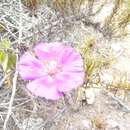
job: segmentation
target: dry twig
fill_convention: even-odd
[[[8,110],[7,115],[4,122],[3,129],[6,130],[7,124],[11,114],[12,114],[12,108],[13,104],[16,91],[17,82],[18,72],[16,69],[13,79],[12,94],[10,100]],[[22,17],[21,12],[22,14],[22,9],[21,0],[19,0],[20,15],[19,22],[19,34],[18,43],[19,45],[22,41],[21,39],[22,37]],[[18,53],[16,55],[16,64],[18,60]],[[16,51],[18,52],[18,50]]]

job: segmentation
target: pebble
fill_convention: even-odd
[[[89,88],[85,90],[86,98],[87,99],[87,103],[91,105],[92,104],[95,102],[95,93],[93,88]]]
[[[92,124],[91,121],[87,120],[82,120],[82,123],[86,130],[90,130],[92,128]]]

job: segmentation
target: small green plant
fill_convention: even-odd
[[[1,40],[0,45],[0,64],[4,72],[5,73],[12,69],[15,65],[16,63],[16,55],[15,54],[10,48],[9,40],[6,38],[5,38]]]

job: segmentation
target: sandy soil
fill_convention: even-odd
[[[52,42],[53,41],[61,41],[65,43],[74,46],[78,44],[83,42],[86,37],[90,36],[94,37],[96,42],[93,47],[93,55],[97,54],[99,50],[103,50],[103,53],[107,60],[112,54],[113,60],[112,65],[102,68],[99,73],[101,78],[101,82],[95,86],[99,88],[87,88],[86,91],[85,100],[81,98],[76,102],[75,100],[76,92],[71,92],[67,94],[67,101],[63,98],[56,102],[50,101],[32,96],[25,88],[26,83],[19,78],[18,79],[17,89],[9,122],[8,123],[8,130],[74,130],[130,130],[130,95],[129,91],[126,98],[124,99],[123,91],[119,91],[114,95],[114,91],[107,91],[105,88],[110,85],[115,77],[120,78],[122,74],[127,74],[129,82],[130,74],[130,37],[120,38],[117,39],[108,37],[109,32],[105,32],[105,37],[98,27],[102,26],[104,24],[106,16],[108,16],[113,6],[112,1],[107,1],[101,12],[97,15],[90,18],[94,24],[100,22],[100,26],[96,27],[91,24],[86,24],[79,18],[67,17],[63,18],[59,13],[54,13],[50,7],[45,6],[40,6],[36,12],[37,17],[32,17],[28,9],[24,7],[21,12],[22,20],[22,31],[23,35],[21,44],[26,47],[19,53],[23,53],[24,49],[31,48],[36,41]],[[7,10],[6,4],[2,9],[2,5],[0,2],[0,11],[6,14],[0,14],[1,22],[5,22],[8,26],[9,31],[12,31],[16,27],[17,28],[19,24],[17,20],[19,15],[17,2],[13,1],[7,4],[10,7],[9,12],[4,10],[5,9]],[[6,87],[3,85],[0,89],[0,129],[2,130],[3,125],[6,114],[7,114],[8,106],[11,94],[11,87]],[[0,33],[1,38],[4,35],[11,37],[11,45],[16,49],[18,40],[17,41],[18,36],[17,32],[13,32],[17,38],[12,37],[12,33],[7,32],[6,34]],[[14,20],[13,24],[9,23],[8,21],[9,15]],[[98,8],[96,2],[93,9],[95,10]]]

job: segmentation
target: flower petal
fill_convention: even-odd
[[[69,72],[61,74],[56,76],[56,80],[57,84],[59,84],[57,89],[61,92],[66,92],[71,90],[74,89],[78,88],[81,84],[82,86],[82,84],[84,80],[84,72],[82,71],[80,72]]]
[[[50,44],[48,43],[41,43],[37,45],[34,47],[34,51],[38,58],[42,60],[51,60],[49,59],[55,60],[60,53],[61,51],[64,47],[65,46],[60,43],[56,42],[55,42]]]
[[[49,77],[38,79],[37,79],[31,82],[27,85],[27,89],[31,91],[29,92],[33,92],[31,93],[35,95],[35,96],[44,97],[47,99],[57,100],[58,99],[62,96],[62,93],[57,91],[57,87],[54,85],[57,85],[53,83],[53,79],[50,78],[52,77],[47,76]]]
[[[83,61],[81,55],[74,49],[69,47],[63,50],[59,59],[59,62],[62,66],[62,72],[59,73],[59,76],[57,73],[56,78],[57,82],[58,82],[62,85],[57,89],[62,92],[70,91],[71,89],[75,89],[83,83],[84,79],[84,70]]]
[[[80,53],[79,53],[74,49],[70,47],[69,47],[65,48],[65,49],[61,51],[59,59],[59,63],[63,65],[65,68],[69,68],[71,64],[71,66],[75,65],[73,66],[79,66],[80,67],[81,65],[81,69],[83,65],[83,61],[81,56]]]
[[[19,64],[18,62],[17,68],[19,72],[19,73],[24,80],[33,80],[40,77],[45,76],[45,73],[42,66],[41,62],[33,56],[34,55],[28,52],[26,52],[20,59]]]

